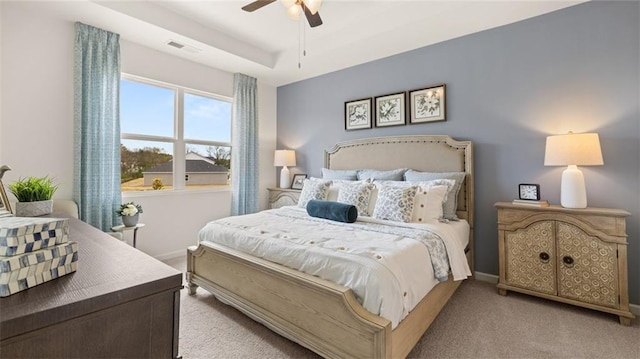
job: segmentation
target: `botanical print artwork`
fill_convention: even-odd
[[[416,108],[416,117],[419,118],[432,117],[440,115],[440,97],[437,91],[430,90],[424,94],[417,95],[415,98]]]
[[[396,98],[394,99],[380,100],[379,105],[379,123],[388,123],[397,121],[397,118],[400,112],[400,99]]]
[[[445,84],[428,88],[410,91],[410,102],[411,110],[410,123],[418,123],[440,121],[446,120],[445,115]]]
[[[371,97],[366,99],[358,100],[347,102],[345,102],[345,130],[350,130],[371,128],[372,122],[371,107],[372,101]]]
[[[364,103],[360,104],[357,104],[349,107],[349,127],[357,127],[365,125],[368,123],[369,114],[368,113],[368,106]]]
[[[381,127],[399,125],[405,125],[405,92],[381,96],[375,98],[376,114],[376,126]]]

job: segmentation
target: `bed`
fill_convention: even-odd
[[[393,328],[390,320],[367,311],[356,298],[353,290],[326,280],[211,242],[200,242],[198,246],[190,247],[187,253],[187,285],[192,295],[198,286],[206,289],[222,301],[235,307],[272,330],[325,357],[386,358],[405,358],[462,282],[451,278],[434,286],[402,321]],[[473,155],[471,141],[458,141],[444,135],[382,137],[341,142],[325,152],[325,167],[334,170],[365,168],[388,170],[402,167],[427,172],[465,172],[466,176],[458,197],[456,213],[458,217],[467,221],[469,226],[469,238],[465,253],[470,268],[473,268]]]

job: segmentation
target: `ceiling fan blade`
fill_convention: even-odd
[[[320,17],[319,12],[314,13],[313,15],[311,12],[308,8],[304,3],[305,2],[301,2],[301,6],[309,23],[310,27],[316,27],[322,25],[323,23]]]
[[[276,1],[277,0],[258,0],[242,7],[242,10],[249,12],[252,12],[261,8],[267,5]]]

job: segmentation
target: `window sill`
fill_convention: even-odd
[[[121,192],[123,199],[131,199],[136,198],[174,196],[195,195],[199,195],[211,193],[225,193],[232,192],[232,186],[227,186],[227,187],[196,189],[167,190],[134,191]]]

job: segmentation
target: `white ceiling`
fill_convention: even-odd
[[[561,1],[521,0],[505,1],[365,0],[356,1],[324,0],[319,12],[324,24],[312,29],[305,22],[303,31],[299,23],[287,17],[283,6],[275,2],[252,13],[242,11],[241,7],[254,0],[201,1],[185,0],[161,1],[142,0],[120,1],[97,1],[78,0],[33,2],[34,9],[48,11],[73,21],[80,21],[120,34],[123,39],[229,72],[243,72],[275,86],[279,86],[476,32],[500,26],[574,5],[585,1]],[[299,39],[305,39],[307,56],[303,58],[298,69]],[[171,40],[187,45],[192,51],[178,50],[166,44]]]

